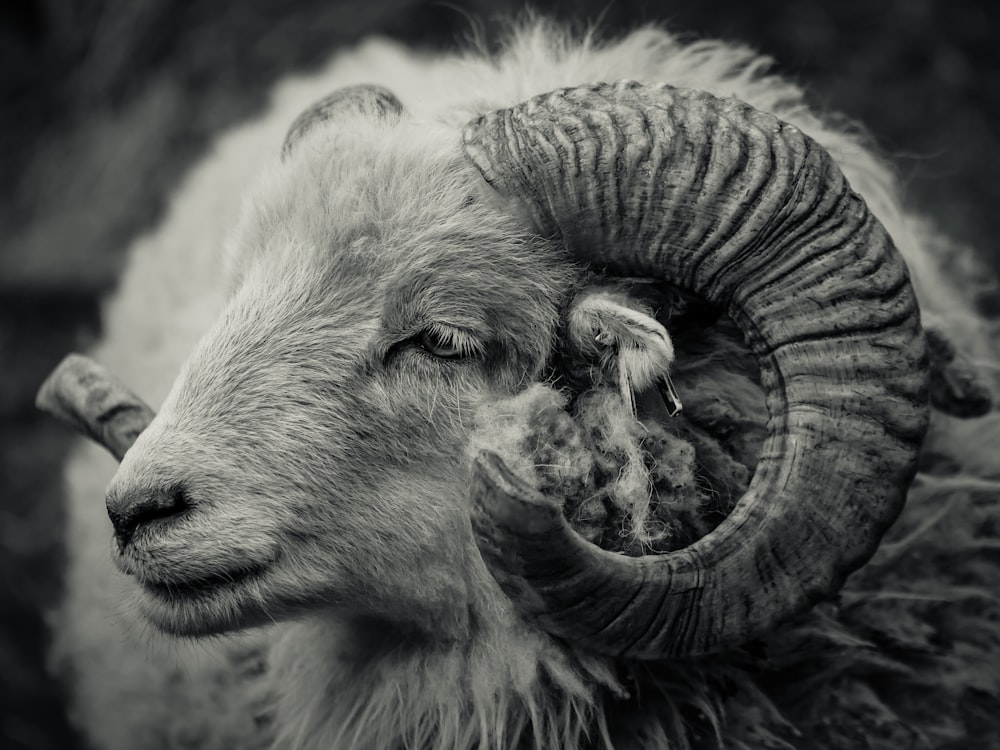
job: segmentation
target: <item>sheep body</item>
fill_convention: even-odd
[[[185,641],[158,635],[134,612],[134,583],[113,569],[108,553],[109,526],[100,501],[115,464],[97,448],[80,443],[67,466],[69,559],[66,602],[55,616],[54,662],[72,683],[74,716],[97,747],[305,747],[504,747],[516,741],[552,748],[586,740],[597,748],[612,741],[601,715],[609,701],[623,698],[631,683],[608,661],[568,652],[503,611],[496,612],[497,623],[466,648],[430,648],[377,660],[358,672],[364,652],[385,652],[383,639],[394,635],[327,613],[220,639]],[[383,40],[373,40],[339,56],[320,74],[286,80],[276,89],[269,110],[259,120],[227,132],[181,186],[160,226],[134,244],[119,290],[105,305],[105,338],[94,354],[156,406],[165,398],[182,363],[222,309],[228,289],[245,268],[243,235],[227,240],[234,225],[252,228],[235,197],[263,171],[256,195],[286,191],[294,203],[296,186],[269,172],[290,122],[311,102],[344,85],[373,81],[395,92],[427,133],[407,130],[408,147],[434,158],[475,114],[515,104],[535,94],[585,82],[630,79],[656,81],[738,97],[799,127],[827,148],[885,226],[908,261],[927,322],[940,326],[973,358],[993,358],[992,343],[968,300],[945,280],[965,276],[969,254],[939,240],[926,224],[903,213],[889,172],[855,135],[823,121],[805,107],[800,89],[767,73],[768,62],[746,48],[714,42],[682,43],[665,32],[646,28],[608,46],[575,40],[545,23],[529,23],[515,32],[501,55],[425,56]],[[675,715],[675,694],[689,681],[704,690],[707,680],[695,667],[680,665],[662,685],[663,695],[649,697],[642,712],[657,716],[639,731],[617,730],[618,746],[659,747],[687,720]],[[932,430],[931,444],[960,463],[958,471],[981,475],[991,470],[990,435],[1000,438],[1000,421],[992,417],[970,427],[942,417]],[[411,197],[415,214],[428,208],[424,174],[403,171],[392,195]],[[710,701],[705,707],[707,727],[722,720]]]

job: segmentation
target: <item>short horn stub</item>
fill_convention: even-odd
[[[404,110],[403,105],[393,93],[383,87],[369,84],[342,87],[316,102],[304,111],[294,120],[287,133],[282,147],[281,156],[283,160],[290,154],[296,142],[318,123],[360,115],[377,116],[395,121],[400,118]]]
[[[102,366],[89,358],[78,354],[67,355],[43,383],[36,396],[36,407],[56,417],[102,445],[120,461],[139,435],[149,424],[155,416],[151,408]]]
[[[759,365],[768,407],[768,436],[748,490],[721,526],[686,549],[630,559],[603,551],[581,540],[548,500],[515,479],[497,457],[481,456],[474,467],[474,528],[485,560],[509,596],[545,630],[590,649],[639,659],[714,653],[757,637],[840,587],[845,576],[867,560],[902,507],[928,421],[926,355],[917,306],[906,267],[887,234],[823,148],[794,127],[738,101],[694,91],[626,82],[561,90],[470,122],[464,133],[465,153],[497,192],[523,201],[542,233],[561,240],[573,256],[611,274],[652,277],[683,286],[724,309],[740,327]]]

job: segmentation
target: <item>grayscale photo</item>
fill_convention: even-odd
[[[9,750],[1000,750],[1000,87],[1000,7],[980,1],[488,0],[11,0],[0,9],[0,227],[0,747]]]

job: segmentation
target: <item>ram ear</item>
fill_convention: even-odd
[[[281,155],[283,159],[287,158],[296,143],[317,124],[324,122],[358,117],[381,118],[394,122],[399,120],[404,110],[403,106],[397,97],[390,91],[380,86],[369,84],[362,84],[339,89],[313,104],[297,117],[290,127],[283,143]]]
[[[615,288],[594,287],[585,290],[576,296],[570,304],[566,316],[565,347],[567,375],[579,384],[594,385],[611,385],[617,389],[633,416],[637,415],[637,404],[661,412],[651,416],[672,416],[681,410],[681,404],[669,376],[674,359],[674,347],[670,336],[665,328],[642,302]]]

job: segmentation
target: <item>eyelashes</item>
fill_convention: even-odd
[[[483,347],[481,342],[462,329],[435,323],[429,326],[412,339],[418,348],[438,358],[451,360],[471,358],[483,355]]]
[[[464,329],[438,323],[432,323],[415,335],[397,342],[388,349],[385,356],[386,364],[397,354],[407,350],[412,350],[422,356],[444,361],[458,361],[479,358],[485,354],[485,347],[480,340]]]

